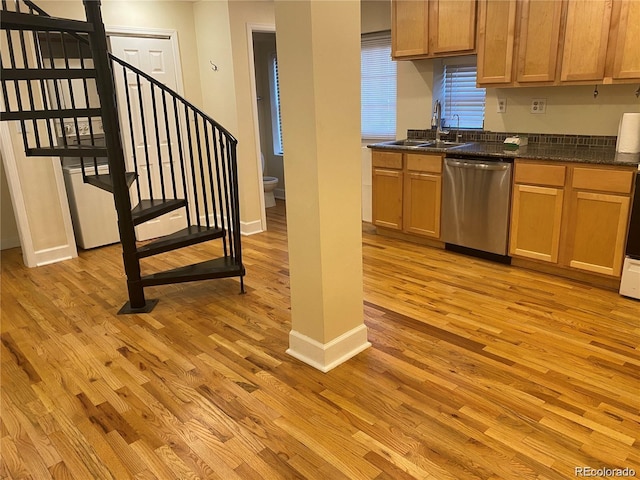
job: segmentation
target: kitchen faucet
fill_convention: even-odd
[[[441,107],[441,102],[438,100],[436,100],[433,113],[432,122],[433,127],[433,121],[435,116],[436,128],[436,142],[441,142],[441,134],[448,135],[449,131],[441,129],[442,118]]]

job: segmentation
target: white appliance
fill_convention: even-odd
[[[96,187],[83,182],[81,165],[71,164],[63,167],[64,178],[77,245],[83,249],[87,249],[119,242],[119,236],[116,211],[112,194]],[[108,165],[103,165],[98,167],[99,174],[108,174]]]
[[[633,298],[640,299],[640,171],[636,178],[635,193],[632,208],[626,247],[626,256],[623,268],[619,294]]]

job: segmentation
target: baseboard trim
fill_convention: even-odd
[[[247,236],[263,232],[262,225],[262,220],[256,220],[249,222],[240,221],[241,227],[241,234]]]
[[[319,342],[292,329],[289,335],[289,348],[286,353],[311,366],[325,373],[329,371],[370,347],[371,343],[367,339],[367,327],[362,324],[345,333],[325,344]]]
[[[38,267],[47,265],[71,259],[77,257],[77,252],[74,246],[66,245],[35,251],[34,254],[36,261],[36,266]]]
[[[284,189],[277,188],[275,189],[274,190],[274,197],[278,199],[286,200],[286,194]]]
[[[19,247],[21,246],[21,243],[19,237],[15,237],[4,238],[0,239],[0,250],[4,250]]]

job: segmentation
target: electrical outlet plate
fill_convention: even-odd
[[[546,109],[547,103],[545,98],[534,98],[531,102],[530,113],[535,114],[544,114],[546,113]]]
[[[507,102],[506,98],[498,98],[497,101],[497,113],[505,113],[506,111]]]

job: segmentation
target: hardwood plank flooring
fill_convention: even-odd
[[[401,479],[420,478],[458,480],[536,479],[545,480],[575,478],[575,467],[632,468],[640,475],[640,302],[580,283],[378,236],[366,227],[363,232],[365,317],[373,347],[325,375],[286,355],[290,325],[287,237],[284,205],[268,210],[268,232],[244,238],[247,295],[239,295],[239,281],[232,279],[149,288],[148,297],[162,299],[151,315],[115,315],[126,296],[119,245],[81,252],[78,259],[34,269],[23,267],[19,248],[1,252],[1,342],[0,479],[67,479]],[[143,273],[170,268],[219,254],[213,242],[143,260]]]

